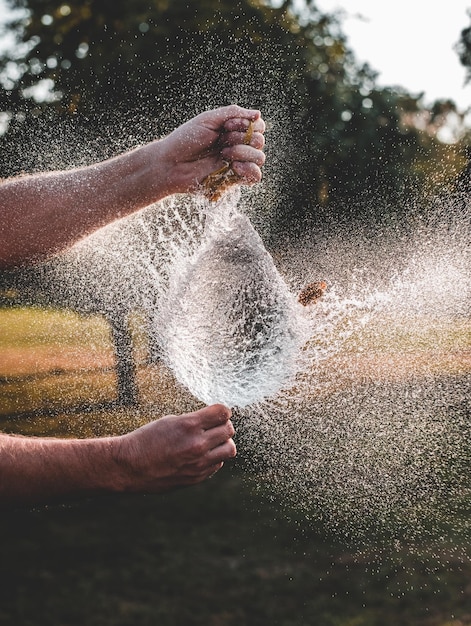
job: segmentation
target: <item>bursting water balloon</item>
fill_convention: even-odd
[[[273,395],[285,384],[296,369],[295,363],[299,350],[308,337],[307,325],[298,304],[277,270],[272,258],[247,217],[230,205],[223,208],[219,207],[207,215],[205,229],[200,245],[192,256],[176,259],[171,270],[161,333],[161,340],[164,357],[178,379],[198,398],[207,403],[221,402],[227,405],[243,407]]]
[[[205,402],[221,401],[237,408],[237,445],[248,471],[258,478],[263,467],[263,485],[315,524],[320,521],[336,533],[368,542],[373,528],[396,539],[406,529],[409,537],[441,537],[444,522],[470,541],[471,527],[468,520],[454,515],[452,508],[469,489],[469,463],[471,375],[470,370],[471,251],[469,233],[471,206],[468,196],[461,204],[445,203],[420,227],[404,232],[388,227],[373,232],[351,226],[305,234],[292,245],[278,251],[276,267],[246,216],[252,214],[251,194],[237,195],[229,191],[215,206],[200,197],[174,196],[92,235],[59,261],[54,277],[57,293],[75,292],[79,300],[98,293],[108,310],[128,308],[145,314],[146,334],[153,349],[144,368],[151,406],[161,410],[161,393],[154,405],[154,391],[162,387],[161,369],[153,361],[158,355],[192,394]],[[321,300],[305,309],[294,294],[311,303],[324,287],[311,281],[324,277],[329,287]],[[165,395],[180,394],[188,401],[184,389],[171,388]]]

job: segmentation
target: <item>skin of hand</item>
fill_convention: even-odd
[[[192,413],[176,416],[165,416],[123,436],[85,439],[62,439],[31,437],[22,437],[0,434],[0,508],[48,503],[73,497],[117,493],[159,493],[172,489],[196,484],[210,477],[221,468],[224,462],[237,454],[233,439],[234,429],[230,419],[231,411],[223,405],[213,405]]]
[[[240,183],[249,185],[259,182],[262,177],[261,168],[266,160],[263,152],[265,124],[258,110],[244,109],[234,104],[220,109],[205,112],[190,120],[178,128],[160,142],[160,147],[163,151],[163,159],[169,169],[168,179],[169,193],[194,191],[206,176],[221,168],[225,162],[230,162],[233,170],[240,178]],[[253,132],[249,146],[245,144],[245,135],[251,121],[253,125]]]
[[[13,267],[38,260],[66,248],[101,226],[141,209],[171,193],[194,191],[206,176],[229,161],[242,184],[253,184],[261,179],[265,125],[258,111],[232,105],[200,114],[164,138],[103,162],[82,168],[13,178],[0,184],[0,268]],[[157,492],[199,482],[217,472],[223,462],[236,454],[229,408],[216,405],[187,415],[166,417],[121,437],[79,440],[48,439],[0,435],[0,505],[15,503],[29,504],[77,494],[120,492]],[[254,130],[250,145],[245,145],[245,134],[251,120]]]
[[[122,488],[127,492],[161,492],[178,487],[196,484],[208,478],[221,469],[225,460],[232,458],[236,455],[236,447],[232,438],[235,433],[230,417],[232,412],[224,405],[213,405],[192,413],[176,416],[167,416],[144,426],[122,437],[117,458],[119,465],[124,468],[126,479]]]

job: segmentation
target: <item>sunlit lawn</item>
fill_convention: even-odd
[[[15,415],[19,419],[22,414],[57,411],[82,405],[97,405],[116,401],[115,359],[108,326],[104,318],[97,316],[84,317],[69,311],[20,308],[0,308],[0,417]],[[352,378],[388,382],[435,375],[463,375],[471,372],[471,325],[467,318],[431,320],[420,318],[404,322],[383,317],[366,329],[353,335],[339,352],[324,363],[324,371],[335,369],[336,375],[330,384],[337,386]],[[136,356],[141,404],[163,411],[190,410],[198,405],[193,399],[174,383],[171,374],[160,365],[147,365],[146,350],[142,336],[136,328]]]
[[[0,596],[0,625],[129,626],[272,626],[465,626],[471,624],[471,563],[451,551],[442,561],[431,554],[397,553],[385,547],[383,555],[341,543],[295,511],[289,510],[263,490],[255,492],[252,487],[263,478],[248,474],[240,461],[227,465],[215,478],[200,486],[163,496],[119,497],[38,509],[4,512],[0,521],[2,577]],[[11,433],[84,436],[123,432],[162,414],[187,410],[198,406],[161,366],[145,364],[145,345],[138,348],[141,405],[135,409],[120,409],[112,404],[116,397],[113,352],[106,323],[99,317],[83,318],[68,312],[27,309],[0,309],[0,428]],[[336,358],[342,372],[335,384],[352,375],[390,380],[391,376],[450,374],[467,374],[471,369],[471,336],[467,320],[450,320],[439,323],[395,328],[384,319],[382,326],[360,338],[354,336]]]

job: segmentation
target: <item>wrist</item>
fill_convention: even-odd
[[[104,216],[106,222],[117,217],[123,217],[158,201],[168,194],[170,175],[170,165],[160,141],[153,142],[136,148],[131,151],[110,159],[90,168],[96,179],[96,190],[99,195],[98,207],[103,206]]]
[[[110,437],[84,440],[85,446],[90,445],[92,449],[91,456],[92,460],[92,471],[96,476],[91,480],[96,482],[92,486],[92,490],[101,491],[105,493],[122,493],[127,491],[129,482],[128,469],[123,452],[125,440],[125,436]]]
[[[136,480],[136,472],[134,460],[138,454],[134,449],[132,442],[132,438],[129,433],[123,435],[110,438],[106,445],[106,453],[109,459],[107,464],[108,470],[108,474],[105,479],[106,489],[111,492],[118,493],[125,493],[134,491],[133,486]]]
[[[181,181],[181,177],[178,172],[179,168],[179,164],[178,160],[175,156],[175,148],[173,139],[168,136],[144,146],[144,149],[148,149],[150,153],[149,164],[151,169],[150,173],[149,180],[154,186],[154,192],[162,198],[170,195],[187,191],[187,189]]]

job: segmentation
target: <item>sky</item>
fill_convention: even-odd
[[[339,8],[345,12],[342,29],[347,38],[349,47],[353,50],[358,61],[366,61],[379,74],[377,83],[381,86],[401,86],[413,94],[424,92],[424,101],[427,105],[437,99],[453,99],[462,112],[471,107],[471,85],[464,86],[466,72],[453,48],[460,37],[461,30],[471,24],[467,11],[471,9],[471,0],[397,0],[393,2],[384,0],[316,0],[316,4],[321,11],[330,13]]]

